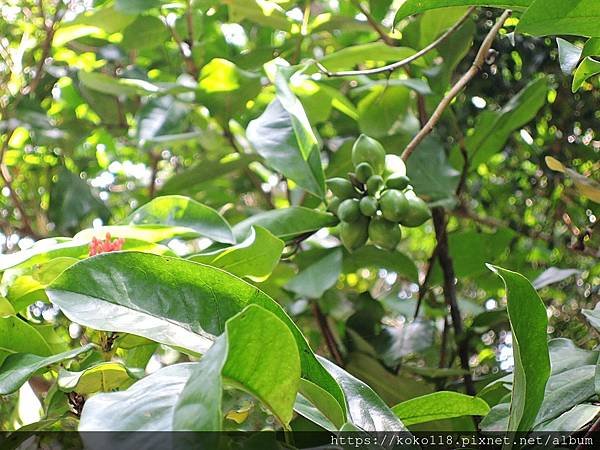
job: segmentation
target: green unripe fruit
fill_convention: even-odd
[[[384,186],[384,182],[383,178],[379,175],[373,175],[367,180],[366,184],[367,188],[367,192],[372,196],[379,192],[383,187]]]
[[[431,216],[430,210],[427,205],[422,199],[418,197],[412,192],[411,195],[407,195],[407,200],[409,204],[409,208],[407,212],[404,216],[400,221],[401,224],[410,227],[417,227],[421,225],[428,220]]]
[[[361,216],[360,219],[352,223],[342,222],[340,226],[340,237],[343,244],[347,250],[351,252],[365,245],[368,238],[368,229],[370,220],[368,218]]]
[[[373,168],[370,164],[366,162],[362,162],[356,166],[355,174],[358,181],[362,183],[366,183],[367,181],[373,174],[374,173]]]
[[[360,211],[364,216],[371,217],[376,215],[378,204],[377,200],[373,197],[367,196],[361,199],[359,205]]]
[[[380,199],[380,207],[383,217],[388,220],[394,222],[398,222],[407,214],[409,207],[409,203],[405,195],[401,191],[393,189],[384,191]]]
[[[407,188],[411,180],[406,175],[396,174],[392,174],[387,178],[386,183],[386,187],[390,189],[394,189],[403,190]]]
[[[331,178],[326,181],[328,187],[334,195],[343,200],[354,197],[356,197],[357,194],[351,182],[347,179],[339,177]]]
[[[400,227],[397,223],[389,221],[381,217],[377,217],[372,219],[369,225],[368,230],[369,239],[370,239],[372,243],[384,249],[391,250],[395,249],[401,238],[401,231]]]
[[[337,214],[337,211],[340,204],[342,200],[341,199],[337,197],[333,197],[327,206],[327,209],[331,212],[335,214]]]
[[[383,173],[385,166],[385,159],[386,153],[382,145],[377,141],[363,134],[361,134],[354,144],[352,150],[352,162],[356,168],[361,163],[365,162],[370,164],[375,174],[381,175]]]
[[[337,210],[337,214],[339,219],[344,222],[354,222],[360,218],[361,216],[358,199],[347,199],[341,202]]]

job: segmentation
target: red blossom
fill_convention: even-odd
[[[111,239],[111,235],[107,231],[106,235],[105,240],[101,240],[93,237],[89,245],[89,256],[94,256],[99,254],[117,251],[121,250],[125,241],[123,238],[118,238],[113,241]]]

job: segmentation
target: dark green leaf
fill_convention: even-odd
[[[526,278],[519,274],[496,266],[487,266],[504,280],[507,293],[507,310],[513,334],[513,348],[515,365],[511,404],[507,431],[529,431],[535,423],[536,417],[544,399],[544,392],[550,373],[550,361],[548,352],[547,331],[548,320],[545,307],[535,290]]]
[[[491,6],[517,8],[526,8],[531,4],[532,0],[426,0],[408,0],[402,4],[402,5],[396,14],[395,21],[396,22],[408,16],[431,9],[442,8],[453,6],[465,6],[472,5]]]
[[[590,57],[586,57],[579,65],[575,71],[573,79],[572,88],[572,92],[576,92],[583,84],[587,80],[593,76],[600,74],[600,62]]]
[[[322,297],[323,293],[334,285],[337,281],[342,269],[342,250],[339,248],[328,252],[328,254],[303,270],[299,273],[286,284],[285,288],[295,293],[300,296],[315,299]]]
[[[600,28],[598,24],[600,17],[600,4],[595,0],[580,0],[572,2],[567,2],[563,0],[534,0],[522,16],[517,27],[517,31],[540,36],[551,35],[574,35],[594,37],[600,37]]]

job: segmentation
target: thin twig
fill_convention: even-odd
[[[485,38],[470,68],[451,88],[438,105],[426,124],[411,141],[407,146],[401,156],[405,162],[425,137],[431,133],[437,123],[441,118],[445,110],[453,100],[462,90],[481,70],[495,38],[504,23],[511,14],[511,10],[505,10]]]
[[[169,31],[172,37],[175,41],[178,47],[180,53],[185,63],[187,72],[195,78],[197,78],[199,74],[199,71],[193,59],[193,55],[191,53],[191,46],[183,41],[177,32],[174,27],[169,24],[167,17],[163,16],[163,22]],[[185,44],[188,47],[186,52]]]
[[[395,39],[388,35],[379,23],[361,3],[360,0],[351,0],[355,7],[357,7],[366,18],[371,26],[377,33],[383,41],[386,44],[390,46],[396,46]]]
[[[149,198],[152,199],[155,197],[156,191],[156,184],[158,176],[158,166],[161,159],[161,154],[153,151],[150,155],[151,161],[151,178],[149,186]]]
[[[456,296],[455,276],[452,259],[449,252],[447,233],[447,224],[444,209],[440,207],[435,207],[432,211],[434,225],[437,242],[437,254],[443,274],[443,288],[445,301],[450,311],[456,344],[457,349],[461,364],[461,368],[467,372],[464,376],[464,383],[467,394],[472,395],[476,394],[475,388],[472,377],[469,370],[469,356],[468,341],[464,339],[464,329],[461,315]]]
[[[348,76],[371,75],[388,72],[389,74],[397,69],[407,65],[418,59],[429,52],[434,49],[460,28],[464,22],[468,19],[475,8],[471,7],[456,23],[438,38],[416,53],[402,60],[392,63],[388,65],[370,69],[358,70],[354,70],[334,72],[330,71],[319,62],[315,63],[320,72],[329,77],[341,77]]]
[[[343,367],[344,363],[343,359],[336,340],[330,327],[326,317],[321,310],[317,302],[313,300],[312,304],[312,308],[313,314],[325,339],[326,344],[331,355],[338,366]]]
[[[415,310],[413,319],[416,319],[418,316],[422,302],[427,292],[427,287],[431,274],[433,270],[435,260],[437,257],[437,246],[435,247],[427,263],[427,269],[424,278],[422,282],[419,286],[418,298],[417,303]]]
[[[62,3],[61,1],[57,2],[56,8],[53,16],[49,24],[46,23],[46,17],[44,11],[43,0],[39,0],[38,3],[43,24],[46,35],[42,45],[42,55],[37,65],[34,77],[28,85],[23,90],[23,94],[28,94],[35,91],[43,75],[43,71],[46,60],[49,56],[54,36],[56,30],[56,26],[59,22],[61,17],[61,7]]]

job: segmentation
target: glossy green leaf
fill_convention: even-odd
[[[125,391],[112,393],[103,393],[92,396],[85,403],[80,420],[79,431],[163,431],[172,429],[173,414],[178,397],[196,366],[196,363],[182,363],[165,367],[135,383]]]
[[[340,248],[328,252],[328,254],[303,270],[299,273],[286,284],[285,288],[297,294],[308,298],[317,299],[321,297],[325,291],[335,285],[342,270],[342,260],[343,252]]]
[[[600,56],[600,38],[589,38],[586,42],[582,50],[581,57],[584,58],[590,56]]]
[[[287,428],[292,417],[293,408],[300,381],[300,359],[294,337],[287,326],[272,313],[255,305],[251,305],[227,322],[225,333],[216,341],[214,346],[201,360],[191,376],[179,398],[174,414],[173,429],[193,431],[213,431],[222,429],[223,412],[221,406],[222,386],[229,384],[250,393],[264,403],[275,415],[283,426]],[[273,383],[272,376],[277,376],[277,383]]]
[[[71,392],[75,391],[81,395],[86,395],[101,392],[109,392],[123,389],[132,383],[134,379],[144,374],[142,373],[134,373],[126,368],[123,364],[116,362],[104,362],[85,369],[84,371],[74,372],[62,369],[59,372],[57,381],[59,389],[65,392]]]
[[[471,5],[490,6],[513,8],[519,9],[528,7],[533,0],[407,0],[402,5],[397,12],[395,18],[396,22],[408,16],[428,10],[432,9],[449,7],[454,6],[467,6]]]
[[[2,318],[10,316],[14,316],[16,313],[14,309],[12,304],[4,297],[0,297],[0,318]]]
[[[332,395],[317,385],[305,379],[300,379],[300,392],[297,398],[294,408],[297,412],[325,429],[329,431],[335,431],[341,427],[345,421],[345,414],[344,410]],[[319,409],[314,406],[307,398],[318,399]],[[306,396],[300,394],[304,392]]]
[[[591,57],[586,57],[579,65],[575,71],[573,79],[572,88],[572,92],[576,92],[583,84],[587,80],[592,77],[600,73],[600,61],[597,60]]]
[[[406,431],[406,427],[403,424],[383,401],[370,387],[341,368],[319,356],[319,360],[329,372],[338,382],[345,394],[348,405],[348,419],[355,426],[366,431]]]
[[[490,269],[501,277],[504,282],[507,293],[507,309],[513,335],[513,348],[515,365],[511,404],[508,425],[508,431],[529,431],[535,423],[536,417],[544,399],[544,392],[550,373],[550,361],[548,352],[547,331],[548,320],[545,306],[534,289],[526,278],[519,274],[496,266],[487,265]]]
[[[47,289],[47,295],[54,304],[58,305],[66,316],[79,324],[99,330],[124,332],[142,336],[157,342],[185,349],[197,353],[205,353],[212,344],[215,336],[222,334],[226,321],[251,303],[262,306],[276,315],[289,327],[295,338],[300,352],[302,364],[302,377],[318,385],[335,397],[339,403],[343,405],[343,394],[333,379],[316,360],[304,337],[293,322],[276,302],[253,286],[222,270],[181,259],[134,252],[118,252],[104,254],[79,262],[62,273]]]
[[[600,29],[597,24],[600,19],[600,4],[595,0],[579,0],[575,1],[553,0],[534,0],[522,16],[517,27],[517,31],[539,36],[554,35],[574,35],[594,37],[600,37]]]
[[[132,225],[168,226],[185,228],[218,242],[235,243],[230,226],[217,211],[194,200],[184,196],[172,195],[168,196],[157,197],[134,211],[125,221]]]
[[[600,405],[590,404],[583,403],[585,404],[578,404],[568,411],[565,412],[558,417],[542,424],[536,428],[536,431],[543,432],[554,432],[571,433],[579,430],[592,421],[600,412]]]
[[[480,398],[450,391],[440,391],[428,395],[417,397],[394,406],[392,410],[402,421],[407,426],[437,420],[441,420],[468,415],[475,416],[485,416],[490,410],[488,404]]]
[[[302,207],[291,207],[289,208],[271,210],[256,214],[237,224],[233,228],[234,234],[238,241],[246,238],[252,226],[260,226],[268,230],[274,235],[283,240],[288,241],[303,234],[315,232],[322,228],[333,226],[338,223],[337,218],[331,214],[308,208]]]
[[[30,353],[35,355],[46,356],[52,353],[48,344],[37,330],[27,322],[16,316],[0,317],[0,362],[4,360],[10,353]]]
[[[279,261],[282,252],[284,248],[284,242],[276,237],[267,230],[261,227],[257,226],[251,228],[250,235],[241,243],[233,246],[211,252],[194,255],[189,258],[190,260],[220,268],[239,277],[246,277],[255,281],[262,281],[269,277]]]
[[[281,66],[276,66],[275,81],[277,98],[270,103],[262,115],[248,124],[247,131],[247,138],[256,150],[266,161],[269,165],[298,184],[302,188],[322,198],[325,192],[324,177],[320,156],[320,143],[319,139],[313,130],[301,103],[289,87],[289,80],[292,75],[293,68]]]
[[[5,395],[16,391],[32,376],[37,372],[52,365],[60,363],[74,358],[96,347],[91,344],[61,353],[46,357],[35,354],[21,352],[9,355],[0,367],[0,395]],[[51,354],[47,350],[46,355]]]

